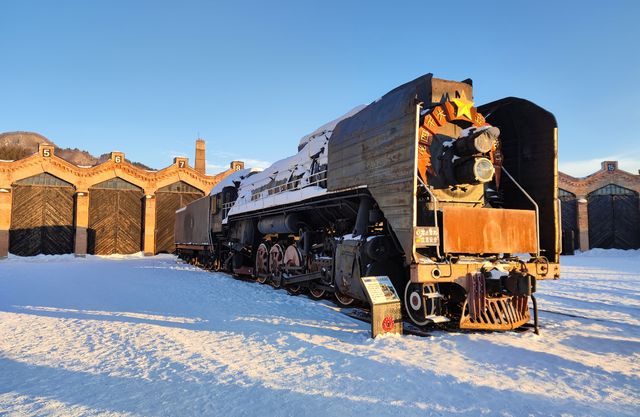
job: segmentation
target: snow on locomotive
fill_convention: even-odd
[[[530,321],[529,298],[535,308],[536,280],[559,278],[560,231],[557,192],[557,132],[555,116],[538,106],[520,98],[507,98],[474,108],[471,80],[457,82],[438,79],[429,74],[396,88],[369,105],[359,107],[301,139],[297,154],[277,162],[260,173],[244,169],[224,179],[209,195],[176,212],[176,251],[182,258],[215,269],[253,277],[259,282],[285,288],[292,293],[307,291],[314,299],[332,295],[342,305],[366,301],[360,277],[388,275],[402,296],[406,316],[419,326],[448,321],[462,328],[504,330],[516,328]]]

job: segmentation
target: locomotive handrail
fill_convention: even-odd
[[[324,178],[317,178],[322,174],[326,174],[329,169],[324,169],[326,170],[320,171],[310,175],[310,177],[316,177],[316,179],[307,183],[304,187],[297,187],[287,188],[290,184],[299,183],[301,182],[301,178],[294,180],[278,185],[272,187],[262,191],[260,194],[265,191],[266,191],[269,196],[269,191],[279,188],[283,191],[282,189],[283,187],[285,192],[291,189],[295,190],[303,188],[307,186],[315,185],[323,181],[326,181],[326,177]],[[274,192],[273,194],[278,194]]]
[[[312,174],[308,177],[315,177],[314,181],[310,181],[302,187],[299,186],[301,182],[302,178],[291,180],[257,192],[251,196],[251,201],[256,201],[263,198],[262,193],[267,192],[267,196],[271,195],[278,194],[283,191],[298,190],[304,188],[308,186],[316,185],[323,181],[327,181],[326,174],[329,170],[327,169]],[[297,183],[299,184],[297,186],[295,185],[289,188],[290,185]],[[278,189],[280,190],[277,192],[273,192],[271,191]],[[322,173],[326,175],[322,178]]]
[[[315,173],[309,176],[311,177],[315,177],[315,179],[309,182],[303,187],[298,186],[298,187],[287,188],[290,184],[299,183],[301,182],[301,179],[292,180],[287,182],[264,190],[257,194],[261,196],[263,192],[267,191],[267,196],[277,194],[280,192],[276,193],[269,194],[270,191],[279,188],[283,191],[299,190],[308,186],[316,185],[323,181],[326,181],[326,174],[323,179],[322,175],[327,173],[328,169],[326,169]],[[223,219],[228,217],[229,210],[235,205],[235,201],[222,204],[223,214]],[[259,198],[253,199],[252,195],[252,202],[261,199]]]
[[[222,218],[225,219],[228,217],[228,213],[235,203],[235,201],[231,202],[223,203],[222,206],[223,213],[222,214]]]
[[[424,182],[420,176],[416,176],[421,184],[424,188],[429,194],[434,204],[434,226],[438,228],[437,216],[438,202],[437,198],[432,192],[429,188]],[[438,244],[436,247],[436,254],[439,260],[441,258],[440,249]]]
[[[539,219],[539,209],[537,204],[532,198],[524,189],[506,169],[502,166],[501,171],[503,172],[510,178],[517,187],[529,200],[533,204],[535,208],[536,222],[536,229],[537,247],[536,256],[539,257],[540,255],[540,242]]]

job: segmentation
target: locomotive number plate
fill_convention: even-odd
[[[418,227],[420,226],[414,228],[414,243],[416,248],[419,248],[433,246],[437,246],[440,244],[439,231],[439,227]]]

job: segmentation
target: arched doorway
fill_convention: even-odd
[[[103,255],[116,254],[129,254],[141,251],[143,242],[143,200],[144,194],[142,189],[120,178],[116,177],[95,185],[89,189],[89,219],[88,242],[88,253]]]
[[[12,186],[12,205],[9,252],[21,256],[31,256],[39,254],[64,254],[73,252],[74,232],[74,201],[75,187],[69,183],[48,173],[42,173],[37,175],[16,181]]]
[[[569,255],[574,253],[575,249],[579,248],[579,233],[577,221],[577,204],[576,195],[563,189],[558,189],[558,197],[561,201],[562,236],[562,254]]]
[[[189,203],[199,198],[203,197],[204,193],[200,190],[182,181],[168,185],[157,190],[156,195],[156,226],[155,243],[156,253],[173,253],[175,249],[174,236],[175,211],[185,206]]]
[[[602,248],[635,249],[640,248],[640,210],[638,193],[634,191],[615,184],[609,184],[590,193],[588,197],[589,243],[591,248]]]

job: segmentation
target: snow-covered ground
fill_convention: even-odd
[[[563,279],[539,284],[542,333],[434,333],[431,337],[391,336],[370,340],[368,325],[342,314],[330,302],[318,302],[177,263],[172,256],[76,259],[71,256],[16,258],[0,261],[0,415],[255,416],[292,416],[559,415],[640,415],[640,252],[594,251],[563,259]]]

